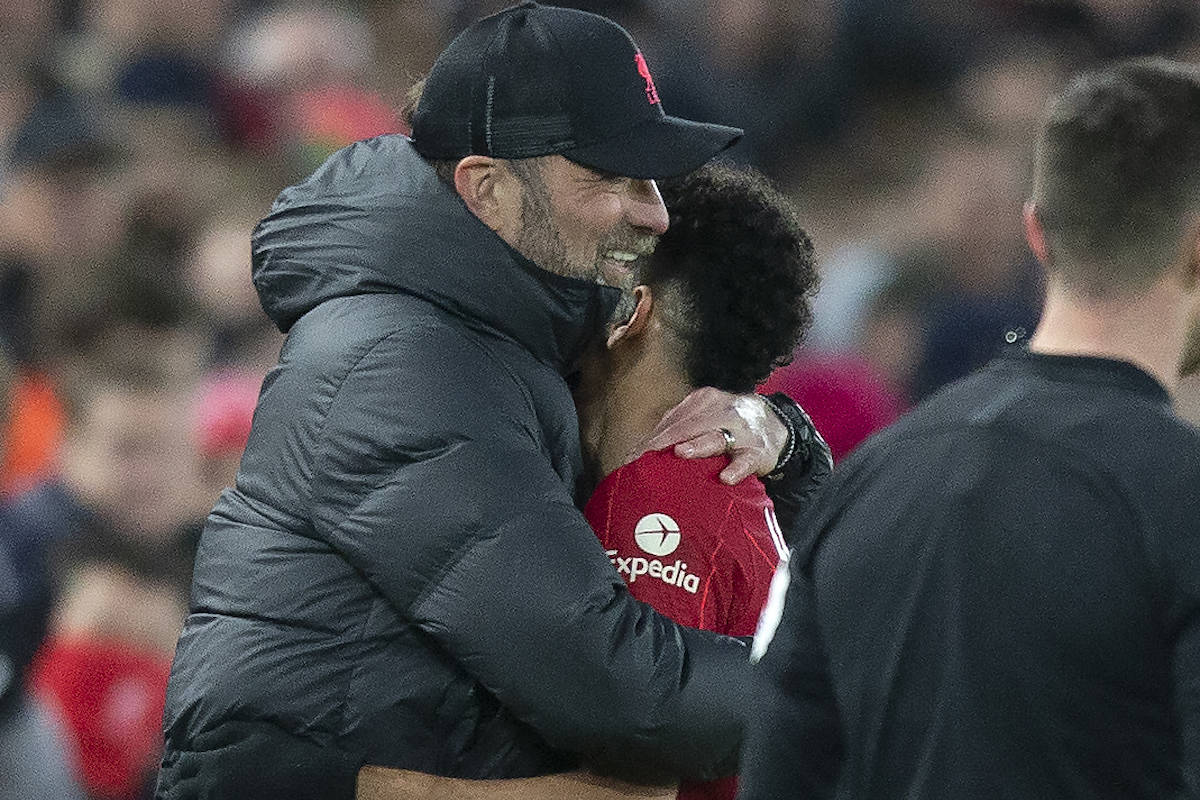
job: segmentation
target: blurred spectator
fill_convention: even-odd
[[[776,370],[759,390],[767,393],[782,391],[797,401],[808,413],[829,446],[835,462],[839,462],[870,436],[895,421],[903,410],[902,401],[890,391],[886,384],[863,359],[851,355],[831,356],[809,356],[805,355]]]
[[[0,800],[29,800],[33,798],[63,798],[67,800],[83,796],[71,775],[72,763],[57,723],[49,711],[28,694],[25,677],[26,670],[45,635],[52,601],[52,587],[49,571],[49,553],[56,541],[39,525],[14,512],[6,502],[0,501]],[[8,398],[19,373],[7,352],[0,348],[0,411],[6,410]],[[0,439],[0,452],[4,451],[4,441]]]
[[[172,654],[136,643],[72,632],[51,635],[31,670],[34,687],[40,696],[63,711],[67,733],[77,749],[78,771],[90,800],[149,800],[161,748],[160,732],[166,682]],[[118,576],[109,576],[109,582],[92,587],[98,596],[91,602],[106,602],[98,593],[107,592],[125,598],[123,606],[112,606],[127,614],[144,613],[138,601],[150,601],[150,613],[157,613],[155,596],[140,597],[135,586],[121,582]]]
[[[872,301],[893,280],[895,268],[887,253],[878,246],[865,243],[853,243],[823,259],[821,266],[821,288],[814,300],[814,324],[809,339],[811,348],[833,353],[852,351],[860,347]]]
[[[902,95],[946,87],[969,62],[977,20],[967,3],[938,0],[842,0],[838,4],[839,22],[842,33],[838,69],[853,76],[856,93],[874,97],[886,94]]]
[[[1025,191],[1020,159],[1002,144],[954,136],[939,145],[931,157],[924,194],[916,199],[924,219],[924,234],[928,242],[939,249],[948,264],[942,285],[925,310],[924,352],[912,389],[914,402],[951,381],[983,365],[1002,348],[1006,331],[1019,328],[1033,330],[1040,312],[1040,272],[1024,244],[1019,222]]]
[[[119,149],[86,110],[81,98],[41,80],[42,97],[36,97],[39,81],[23,84],[30,102],[24,115],[18,118],[6,138],[7,159],[0,190],[0,335],[19,370],[4,416],[0,420],[5,446],[0,458],[0,496],[11,498],[49,476],[62,431],[62,407],[44,370],[42,345],[64,305],[57,290],[75,283],[87,289],[100,287],[100,281],[86,281],[86,269],[65,270],[58,266],[71,260],[86,262],[89,254],[106,246],[113,225],[107,225],[104,182],[107,169],[119,159]],[[94,223],[101,231],[89,230]]]
[[[148,193],[131,198],[120,227],[121,235],[111,256],[100,265],[102,285],[93,298],[106,316],[133,323],[165,329],[176,328],[188,321],[193,304],[185,285],[184,256],[192,235],[190,214],[179,199],[168,193]]]
[[[8,70],[0,63],[0,142],[6,143],[5,150],[9,150],[8,143],[12,140],[14,132],[24,119],[36,96],[36,91],[25,70]],[[0,182],[8,169],[7,156],[0,164]]]
[[[874,296],[864,319],[861,337],[855,349],[894,396],[905,406],[912,404],[918,376],[927,348],[928,331],[926,318],[930,304],[944,281],[948,270],[935,251],[922,248],[900,255],[896,261],[896,271],[888,284]]]
[[[62,385],[67,421],[57,481],[39,490],[40,494],[57,496],[55,517],[104,539],[107,545],[128,549],[127,557],[186,592],[189,567],[157,554],[176,556],[187,543],[179,538],[181,530],[208,511],[197,499],[196,444],[186,420],[198,378],[196,355],[188,338],[173,340],[150,328],[117,327],[91,351],[89,357],[64,367]]]
[[[72,5],[75,9],[70,70],[75,81],[90,90],[110,92],[117,101],[164,106],[178,105],[210,107],[215,67],[210,54],[218,47],[235,5],[235,0],[86,0]]]
[[[196,406],[195,421],[199,446],[201,479],[204,493],[213,503],[224,488],[233,486],[243,450],[248,441],[262,378],[256,373],[223,369],[207,377],[200,389]]]
[[[42,187],[68,202],[63,209],[39,203],[25,218],[13,218],[7,232],[11,237],[25,233],[29,238],[24,241],[38,254],[47,253],[54,243],[45,241],[45,237],[65,239],[76,248],[90,240],[77,238],[84,234],[97,235],[99,231],[73,230],[91,219],[68,216],[83,209],[94,214],[96,209],[81,205],[80,200],[95,202],[95,197],[77,197],[82,191],[118,159],[120,152],[110,133],[99,122],[100,108],[68,90],[51,85],[43,88],[26,115],[12,133],[7,143],[6,195],[26,189],[27,185]],[[35,214],[56,222],[51,231],[39,229],[34,223]],[[21,212],[21,207],[8,208],[10,214]],[[22,230],[16,223],[24,221],[30,226]]]
[[[180,422],[187,419],[188,404],[179,375],[163,369],[152,352],[124,353],[121,358],[103,351],[63,382],[68,420],[59,479],[23,496],[17,507],[22,516],[65,543],[58,554],[56,571],[60,589],[49,637],[30,675],[39,695],[61,710],[78,754],[80,774],[91,798],[141,798],[159,753],[162,703],[174,645],[185,614],[191,559],[199,518],[211,499],[201,498],[191,428]]]
[[[0,304],[14,314],[3,324],[32,358],[37,356],[37,343],[55,335],[58,325],[76,309],[89,307],[106,286],[98,269],[100,260],[112,251],[119,240],[123,207],[114,178],[115,169],[121,162],[121,149],[98,123],[98,110],[77,96],[52,86],[35,103],[8,141],[8,168],[0,196],[0,278]]]
[[[278,354],[281,336],[263,312],[251,280],[250,233],[258,218],[247,212],[229,209],[208,219],[191,243],[185,270],[188,288],[211,342],[210,361],[217,366],[241,366],[255,370],[260,377],[273,365]]]
[[[962,118],[962,126],[1009,148],[1009,152],[1021,162],[1031,161],[1030,132],[1036,130],[1048,99],[1069,75],[1060,56],[1038,42],[998,37],[950,89],[950,98],[956,111]]]
[[[0,76],[24,69],[44,58],[47,52],[53,49],[60,18],[61,4],[50,0],[6,0],[4,7],[4,24],[0,26]]]
[[[354,141],[402,129],[395,110],[376,93],[355,83],[372,62],[373,36],[363,20],[348,9],[314,5],[280,6],[236,28],[231,38],[223,98],[231,131],[237,140],[255,147],[281,149],[292,158],[298,175],[307,174],[334,151]]]
[[[747,135],[731,152],[731,157],[754,164],[774,175],[791,167],[799,144],[831,135],[853,115],[845,73],[836,69],[838,23],[836,2],[780,3],[769,0],[706,0],[702,3],[678,2],[655,5],[654,27],[644,44],[668,113],[743,127]]]

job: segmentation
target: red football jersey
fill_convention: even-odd
[[[735,636],[753,635],[777,563],[787,550],[772,505],[760,482],[750,478],[733,487],[720,482],[719,473],[728,464],[725,456],[690,461],[678,457],[669,449],[648,453],[609,474],[596,489],[585,508],[585,515],[632,594],[680,624]],[[732,800],[736,790],[735,778],[702,784],[683,783],[678,796],[683,800]]]

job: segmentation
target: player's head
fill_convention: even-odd
[[[690,172],[739,139],[741,130],[666,116],[645,60],[627,32],[612,21],[595,14],[526,2],[475,23],[460,34],[437,59],[411,115],[413,146],[463,198],[471,211],[518,251],[549,272],[617,285],[628,283],[631,260],[648,252],[668,223],[654,179]]]
[[[608,341],[609,351],[636,346],[647,336],[661,336],[669,356],[693,387],[710,386],[737,393],[749,392],[777,366],[787,362],[811,320],[810,297],[817,284],[812,245],[789,202],[758,173],[710,164],[685,178],[664,184],[663,192],[672,222],[652,257],[638,267],[635,277],[638,285],[629,302],[623,305]]]
[[[1158,282],[1170,270],[1192,262],[1196,256],[1196,223],[1200,209],[1200,68],[1155,58],[1124,62],[1079,76],[1051,104],[1039,139],[1032,198],[1025,214],[1032,245],[1047,267],[1050,278],[1072,292],[1092,298],[1118,297],[1142,291]]]

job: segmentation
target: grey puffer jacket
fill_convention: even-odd
[[[168,691],[161,795],[169,794],[179,753],[204,754],[206,735],[229,723],[252,723],[271,758],[287,759],[289,740],[329,747],[348,755],[349,770],[364,761],[468,778],[524,776],[562,769],[582,758],[601,765],[636,764],[658,772],[703,779],[733,770],[747,697],[746,648],[736,641],[678,626],[631,598],[572,499],[580,464],[577,419],[563,376],[615,306],[615,290],[549,274],[521,257],[473,216],[401,136],[383,136],[339,151],[305,182],[284,191],[254,234],[254,277],[264,308],[287,336],[278,364],[265,381],[235,489],[225,491],[208,520],[197,553],[190,615],[178,645]],[[219,754],[193,768],[223,770]],[[278,786],[278,797],[301,794]]]

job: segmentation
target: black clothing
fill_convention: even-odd
[[[52,567],[53,553],[72,532],[55,518],[42,513],[46,510],[35,500],[41,491],[35,490],[0,506],[0,719],[19,708],[25,670],[33,659],[47,632],[55,594]]]
[[[839,468],[812,510],[803,546],[794,552],[783,620],[761,663],[763,697],[748,731],[741,798],[1156,798],[1200,796],[1200,432],[1174,415],[1163,387],[1131,364],[1096,358],[1036,355],[1018,349],[941,392],[860,449]]]
[[[35,332],[34,319],[35,291],[33,275],[35,269],[23,259],[9,255],[0,257],[0,359],[23,367],[33,364],[35,360]]]
[[[781,458],[785,461],[764,479],[765,489],[773,502],[777,519],[789,547],[794,544],[794,538],[801,529],[804,514],[828,481],[833,469],[833,458],[830,448],[807,413],[785,393],[774,393],[765,397],[777,412],[784,417],[791,437],[789,441],[790,453],[786,451]]]
[[[174,796],[181,756],[224,781],[219,750],[205,763],[206,739],[229,723],[251,723],[266,759],[288,760],[296,737],[331,748],[331,770],[348,763],[338,794],[353,795],[354,768],[362,761],[466,778],[525,776],[568,768],[581,756],[604,766],[638,764],[670,774],[707,778],[734,769],[749,671],[743,643],[677,626],[631,598],[571,497],[580,462],[576,414],[563,376],[610,315],[617,291],[541,271],[488,230],[400,136],[384,136],[350,146],[334,155],[304,183],[285,190],[254,235],[254,279],[266,311],[288,335],[278,363],[265,381],[235,489],[224,492],[202,534],[194,570],[191,611],[179,643],[168,691],[160,796]],[[300,797],[310,786],[276,787],[277,796]]]
[[[111,523],[86,505],[61,481],[49,481],[25,492],[0,507],[0,716],[12,708],[3,687],[18,688],[21,676],[47,635],[51,611],[64,574],[86,564],[103,563],[117,568],[142,581],[157,583],[185,597],[189,580],[195,530],[190,526],[179,530],[176,537],[155,544],[122,533]],[[15,665],[14,679],[7,681],[8,664]]]
[[[29,569],[27,539],[14,525],[10,513],[0,508],[0,724],[19,709],[24,693],[24,673],[44,638],[51,609],[52,593],[43,569]],[[35,555],[43,564],[45,559]]]

